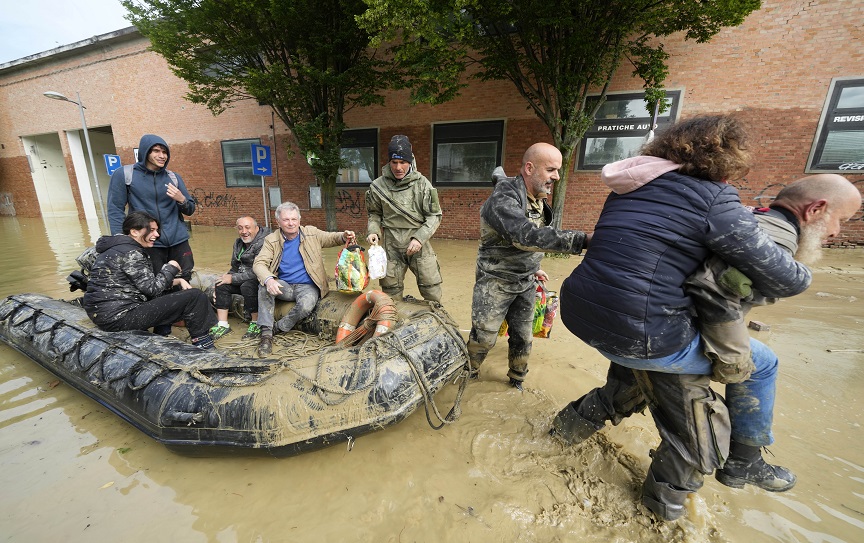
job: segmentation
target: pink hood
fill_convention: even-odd
[[[680,165],[668,160],[651,156],[636,156],[605,165],[601,172],[601,181],[617,194],[625,194],[636,190],[664,173],[678,169]]]

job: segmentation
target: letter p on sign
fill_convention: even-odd
[[[272,166],[269,146],[251,144],[252,161],[253,175],[262,176],[272,176]]]
[[[104,157],[105,162],[108,175],[112,175],[114,171],[122,166],[119,155],[105,154]]]

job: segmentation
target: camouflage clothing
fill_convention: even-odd
[[[122,235],[100,237],[96,245],[97,257],[93,263],[83,301],[83,306],[91,320],[100,328],[108,331],[131,330],[143,330],[160,325],[167,325],[183,319],[192,337],[204,336],[216,322],[215,315],[203,291],[193,289],[163,294],[170,286],[179,269],[167,263],[157,275],[153,273],[150,259],[144,248],[131,237]]]
[[[725,383],[735,383],[745,381],[755,369],[751,356],[750,337],[744,319],[751,308],[758,305],[767,305],[776,302],[776,298],[767,298],[752,288],[752,281],[735,268],[716,256],[711,256],[700,267],[685,283],[686,292],[692,297],[706,356],[712,361],[713,379]],[[766,232],[773,241],[792,254],[797,251],[799,234],[796,219],[790,212],[780,209],[756,210],[754,214],[762,230]]]
[[[383,167],[382,176],[374,180],[366,194],[366,206],[368,214],[367,233],[378,235],[387,255],[387,275],[380,282],[383,292],[399,300],[404,292],[404,276],[409,268],[415,276],[421,294],[425,300],[440,301],[442,280],[436,254],[429,241],[439,226],[442,214],[436,190],[427,179],[413,168],[401,181],[393,176],[389,164]],[[422,244],[421,251],[408,257],[406,251],[413,237]]]
[[[582,231],[558,230],[548,226],[552,221],[552,211],[545,200],[537,200],[529,196],[523,178],[519,176],[500,180],[481,209],[481,237],[476,266],[476,279],[472,303],[472,325],[468,346],[472,369],[477,370],[494,344],[501,324],[506,317],[509,328],[508,376],[517,381],[524,380],[531,348],[536,285],[534,274],[539,270],[544,251],[580,254],[586,238]]]

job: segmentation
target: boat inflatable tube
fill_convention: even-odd
[[[467,348],[453,321],[437,303],[397,301],[398,320],[388,332],[351,348],[329,345],[312,354],[290,360],[233,357],[223,350],[203,350],[180,340],[140,331],[104,332],[95,327],[80,306],[38,294],[11,295],[0,302],[0,339],[175,452],[192,456],[206,456],[256,453],[284,457],[340,443],[352,444],[357,436],[395,424],[410,415],[420,403],[424,403],[428,420],[433,394],[458,375],[468,363]],[[297,325],[301,330],[332,341],[343,316],[356,297],[331,291],[318,305],[313,313]]]

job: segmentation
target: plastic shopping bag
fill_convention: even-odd
[[[369,284],[369,276],[364,249],[360,246],[355,244],[347,245],[341,250],[338,257],[335,273],[336,277],[337,288],[340,292],[347,293],[360,293]]]
[[[369,260],[368,267],[370,279],[380,279],[386,276],[387,264],[387,259],[386,252],[376,241],[368,250]]]
[[[533,336],[540,338],[546,338],[550,337],[553,323],[559,308],[559,299],[556,291],[546,291],[546,303],[544,308],[542,314],[538,314],[536,306],[535,307],[535,319],[534,323]]]
[[[547,291],[541,284],[536,289],[535,297],[534,318],[533,317],[532,333],[534,337],[548,337],[548,335],[541,335],[543,328],[548,306]],[[498,336],[504,336],[508,335],[509,324],[505,319],[499,328]],[[557,312],[557,295],[555,295],[555,312]],[[551,324],[548,326],[551,328]]]

